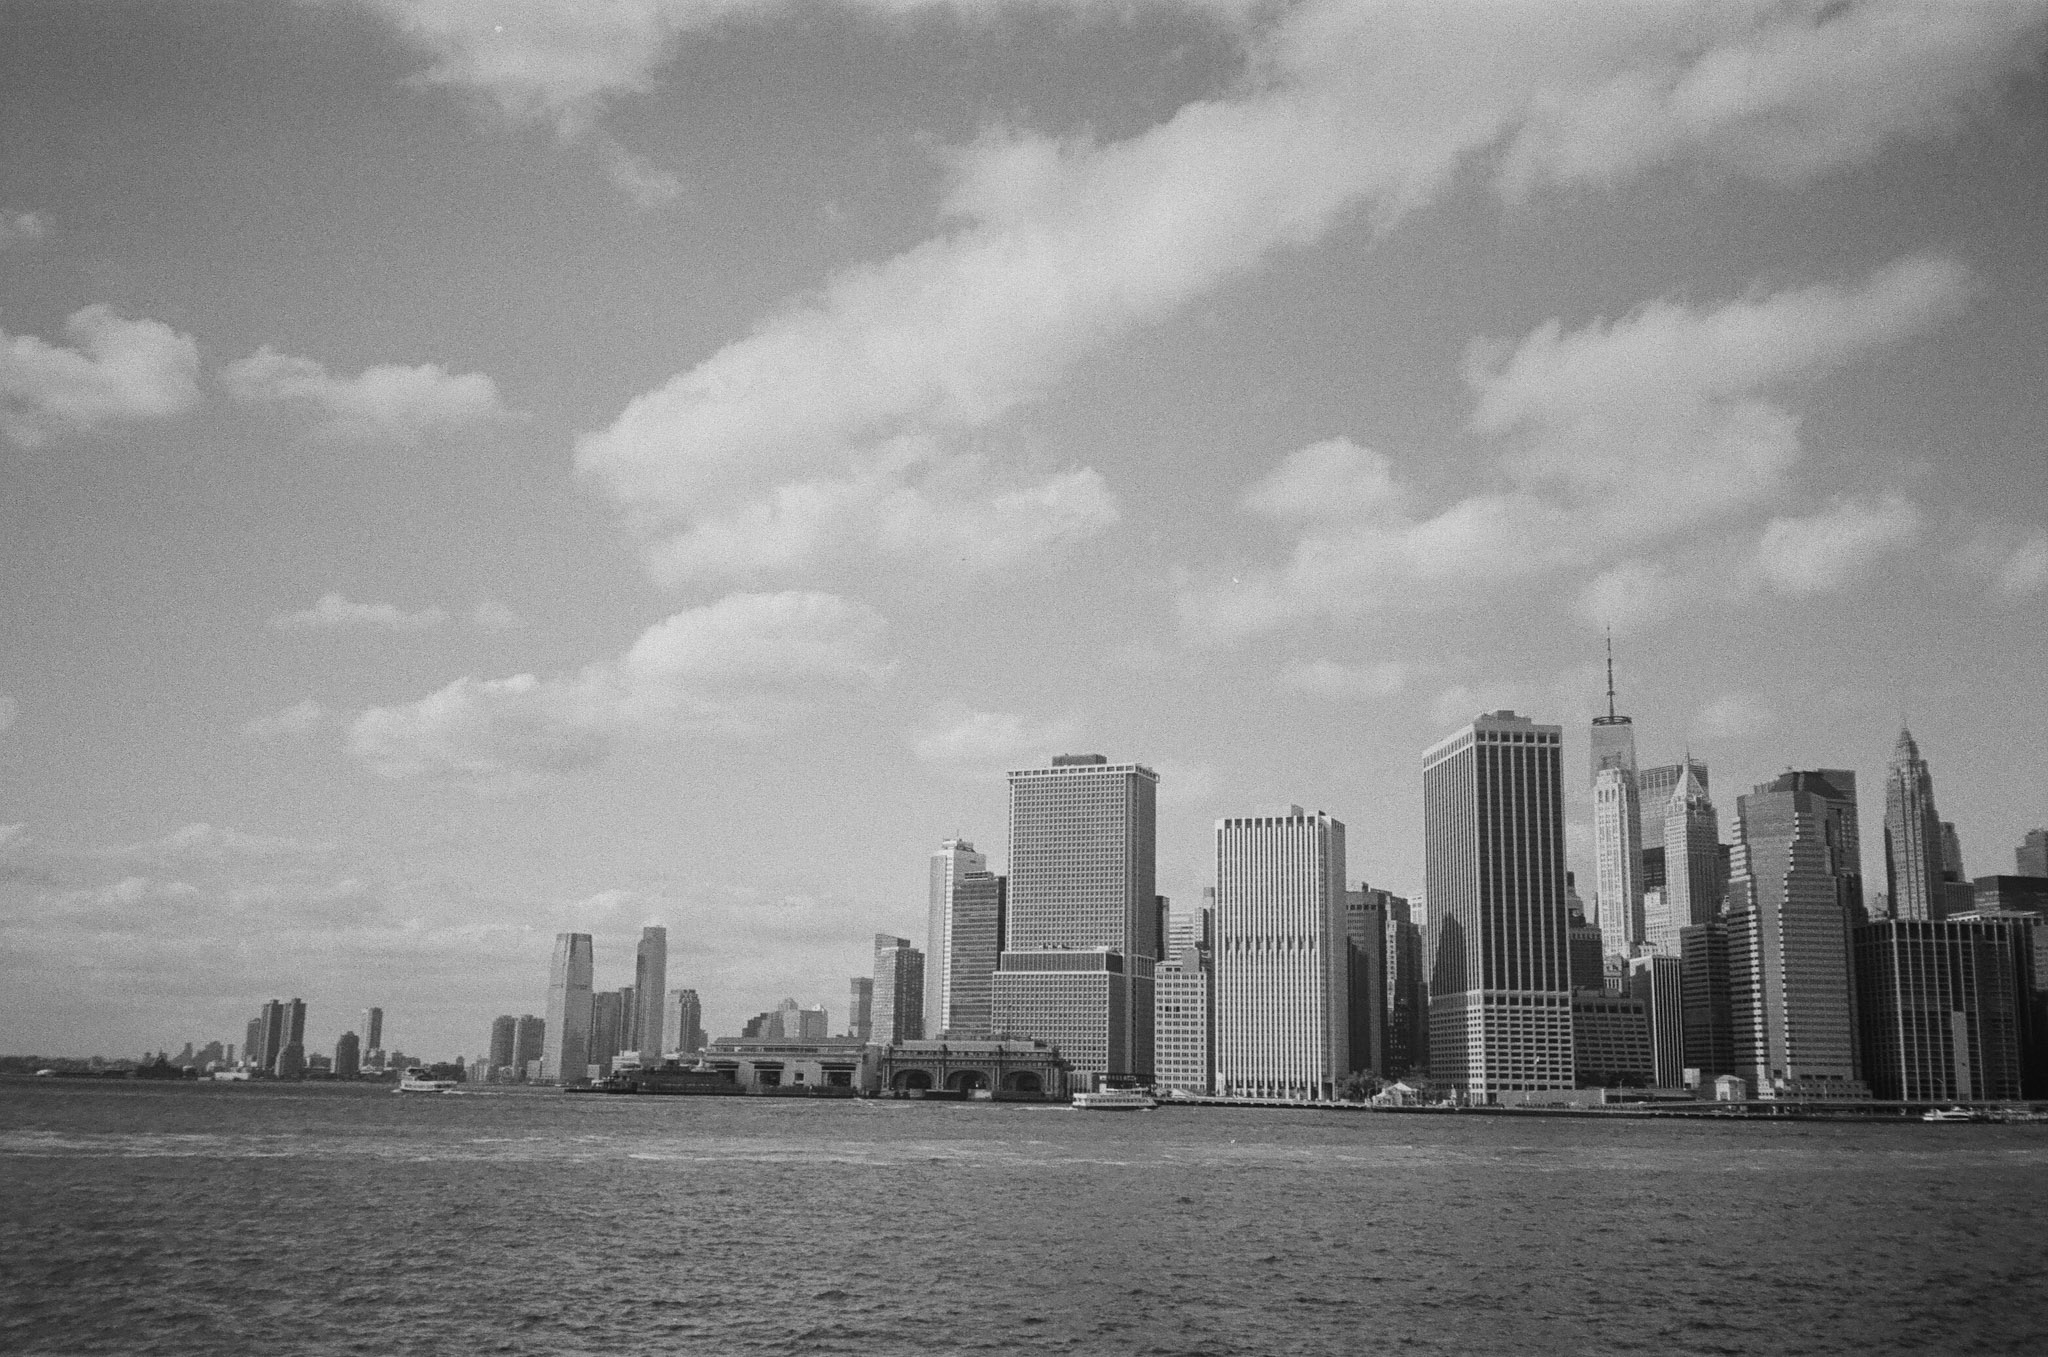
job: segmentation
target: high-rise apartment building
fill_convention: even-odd
[[[926,957],[906,939],[878,933],[875,938],[871,1041],[884,1046],[924,1038],[923,1015]]]
[[[1430,1076],[1481,1102],[1522,1099],[1532,1092],[1573,1088],[1575,1080],[1561,780],[1562,731],[1505,710],[1477,718],[1424,755],[1425,872],[1432,961],[1430,979]]]
[[[1646,942],[1651,952],[1673,958],[1679,956],[1679,934],[1681,929],[1718,918],[1725,895],[1718,814],[1704,786],[1691,769],[1688,756],[1679,782],[1674,788],[1663,817],[1665,878],[1654,919],[1646,906]]]
[[[495,1077],[505,1077],[504,1072],[515,1065],[517,1054],[518,1019],[507,1013],[494,1019],[490,1032],[486,1060]]]
[[[1003,948],[1007,878],[975,870],[952,883],[948,900],[946,929],[946,979],[939,992],[942,1023],[937,1036],[986,1038],[994,1034],[992,999],[993,980]]]
[[[1945,920],[1895,918],[1866,922],[1855,929],[1855,968],[1864,1075],[1877,1098],[1906,1101],[2003,1101],[2024,1098],[2023,1059],[2030,996],[2023,989],[2032,920],[1988,915]]]
[[[1849,937],[1852,922],[1845,845],[1855,841],[1853,775],[1842,769],[1787,773],[1738,799],[1728,899],[1731,1002],[1735,1067],[1760,1097],[1867,1097],[1859,1080]],[[1860,903],[1860,873],[1854,881]]]
[[[1891,917],[1903,919],[1940,919],[1947,911],[1943,886],[1942,827],[1935,804],[1932,776],[1909,730],[1901,729],[1887,772],[1884,840],[1887,886]]]
[[[1291,806],[1278,815],[1224,819],[1216,822],[1215,1073],[1217,1091],[1223,1095],[1304,1100],[1331,1100],[1351,1068],[1348,982],[1351,970],[1346,921],[1344,824],[1327,815]]]
[[[848,1021],[847,1036],[864,1043],[872,1038],[874,983],[873,977],[850,977]]]
[[[519,1017],[515,1025],[513,1066],[515,1071],[514,1079],[524,1081],[537,1077],[545,1055],[546,1021],[539,1015],[524,1014]]]
[[[991,985],[995,1030],[1041,1040],[1058,1047],[1083,1088],[1100,1076],[1129,1077],[1148,1083],[1153,1075],[1154,972],[1159,925],[1155,851],[1157,773],[1136,763],[1112,764],[1099,754],[1057,756],[1049,767],[1011,771],[1005,948]]]
[[[660,1054],[688,1054],[702,1050],[707,1043],[707,1035],[703,1027],[701,1002],[697,991],[691,987],[669,990],[665,1001],[662,1028]]]
[[[667,934],[664,926],[645,926],[637,947],[633,1006],[626,1039],[631,1048],[638,1051],[643,1065],[655,1062],[669,1048],[665,1020],[668,994],[666,969],[667,953]]]
[[[1630,960],[1627,994],[1643,1003],[1652,1060],[1652,1085],[1673,1089],[1683,1084],[1685,1061],[1684,1019],[1681,958],[1676,955],[1645,954]]]
[[[1680,930],[1681,997],[1685,1068],[1698,1069],[1703,1084],[1735,1072],[1728,924],[1715,920]]]
[[[1173,953],[1155,969],[1155,1087],[1200,1095],[1212,1093],[1212,1054],[1214,1047],[1214,1017],[1211,956],[1203,947],[1190,944]]]
[[[540,1080],[570,1085],[585,1082],[593,1000],[593,946],[588,933],[559,933],[551,969]]]
[[[2035,828],[2025,833],[2020,844],[2015,849],[2015,876],[2048,877],[2048,828]]]
[[[958,884],[970,874],[987,874],[987,858],[964,838],[947,839],[930,855],[928,877],[928,921],[924,1008],[924,1031],[938,1035],[948,1029],[953,950],[952,934],[955,918],[954,892]]]
[[[362,1011],[359,1033],[363,1052],[384,1050],[384,1012],[381,1007],[371,1006]]]

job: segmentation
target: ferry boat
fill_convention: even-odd
[[[422,1067],[414,1066],[406,1069],[396,1091],[401,1092],[448,1093],[458,1091],[460,1081],[452,1079],[440,1079],[428,1077],[427,1071]]]
[[[1146,1090],[1139,1088],[1119,1088],[1113,1087],[1090,1092],[1078,1092],[1073,1095],[1071,1110],[1139,1111],[1157,1109],[1158,1103]]]
[[[1923,1112],[1921,1119],[1927,1122],[1973,1122],[1985,1118],[1982,1113],[1957,1106],[1952,1106],[1944,1109],[1936,1108]]]

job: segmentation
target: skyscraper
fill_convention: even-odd
[[[294,1079],[302,1076],[305,1069],[304,1033],[306,1008],[303,1001],[296,997],[287,1003],[279,1006],[280,1034],[279,1043],[270,1072],[280,1079]]]
[[[1200,1095],[1211,1093],[1214,1020],[1211,954],[1203,947],[1189,943],[1160,963],[1155,971],[1155,1086]]]
[[[384,1012],[381,1007],[372,1006],[363,1010],[359,1032],[363,1052],[382,1051],[384,1047],[383,1032]]]
[[[356,1079],[360,1071],[360,1044],[358,1035],[352,1031],[343,1033],[337,1041],[333,1057],[333,1072],[336,1079]]]
[[[1859,1081],[1849,948],[1850,908],[1844,844],[1855,841],[1853,776],[1842,769],[1787,773],[1738,800],[1728,900],[1731,1006],[1735,1067],[1760,1097],[1867,1097]],[[1860,875],[1855,877],[1855,892],[1860,904]]]
[[[515,1024],[514,1055],[515,1079],[523,1081],[534,1077],[538,1066],[544,1059],[546,1025],[544,1019],[536,1015],[526,1014],[520,1016]]]
[[[1350,1070],[1348,981],[1350,965],[1345,903],[1345,830],[1341,821],[1291,805],[1281,814],[1216,821],[1215,1079],[1223,1095],[1327,1101]]]
[[[1597,782],[1601,770],[1609,768],[1621,768],[1633,776],[1637,770],[1635,743],[1631,716],[1617,714],[1611,632],[1606,640],[1607,714],[1593,717],[1591,732],[1589,782]]]
[[[953,950],[954,889],[967,875],[987,873],[986,855],[976,851],[972,842],[961,837],[946,840],[929,856],[928,919],[924,1007],[924,1030],[935,1034],[945,1031],[949,1025],[949,1008]]]
[[[1157,773],[1139,764],[1111,764],[1101,755],[1058,755],[1049,767],[1010,772],[1010,833],[1005,946],[991,989],[996,1030],[1040,1039],[1059,1048],[1084,1087],[1096,1076],[1127,1076],[1149,1082],[1153,1065],[1153,972],[1158,931],[1155,848]]]
[[[1003,945],[1007,878],[975,870],[951,884],[947,908],[945,981],[940,990],[942,1024],[934,1035],[983,1038],[993,1033],[992,986]]]
[[[1386,992],[1388,1001],[1385,1074],[1392,1078],[1427,1069],[1429,1056],[1428,1002],[1422,928],[1410,919],[1409,901],[1394,895],[1390,897]]]
[[[848,1036],[864,1042],[871,1040],[873,1027],[872,1017],[873,1013],[874,982],[873,977],[850,977]]]
[[[1481,716],[1428,751],[1424,758],[1425,871],[1432,963],[1430,982],[1430,1067],[1432,1079],[1461,1089],[1477,1102],[1574,1087],[1573,1020],[1565,897],[1564,818],[1561,787],[1562,728],[1538,725],[1510,710]]]
[[[1731,988],[1727,923],[1715,921],[1683,928],[1680,935],[1681,994],[1685,1067],[1699,1070],[1703,1084],[1722,1076],[1735,1073]]]
[[[2021,876],[2048,877],[2048,829],[2036,828],[2026,832],[2021,842],[2015,849],[2015,874]]]
[[[1672,955],[1648,954],[1631,959],[1627,994],[1643,1003],[1652,1057],[1652,1085],[1672,1089],[1682,1084],[1685,1065],[1684,1019],[1681,958],[1675,954],[1679,943],[1674,938]]]
[[[1672,794],[1689,775],[1697,781],[1702,794],[1710,794],[1710,771],[1707,762],[1693,758],[1689,752],[1681,762],[1640,769],[1637,775],[1639,818],[1639,839],[1647,856],[1655,848],[1658,865],[1654,874],[1645,865],[1645,886],[1660,885],[1663,879],[1662,848],[1664,841],[1664,817],[1669,807]]]
[[[1384,1073],[1386,1065],[1387,989],[1387,955],[1390,926],[1390,893],[1362,883],[1357,889],[1343,891],[1348,1028],[1347,1043],[1349,1070]]]
[[[494,1078],[505,1077],[503,1072],[515,1064],[517,1053],[517,1033],[518,1021],[513,1015],[505,1014],[494,1019],[490,1032],[486,1060]]]
[[[591,936],[585,933],[559,933],[551,969],[540,1074],[543,1081],[570,1084],[585,1083],[592,1007],[593,950]]]
[[[885,1046],[906,1040],[923,1039],[923,1013],[925,956],[904,938],[877,933],[875,940],[871,1041]]]
[[[1942,829],[1935,803],[1932,776],[1909,730],[1901,729],[1887,772],[1884,848],[1891,917],[1905,919],[1940,919],[1946,912],[1943,888]]]
[[[264,1004],[259,1012],[257,1032],[249,1047],[250,1062],[258,1071],[266,1074],[273,1073],[276,1060],[284,1045],[285,1009],[282,1000],[273,999]]]
[[[1663,817],[1665,878],[1658,917],[1646,920],[1646,941],[1656,954],[1676,958],[1679,954],[1679,933],[1683,928],[1712,920],[1719,915],[1725,893],[1717,811],[1687,759],[1682,766],[1681,781],[1674,787]]]
[[[606,1077],[612,1072],[614,1056],[622,1049],[625,1029],[625,1014],[629,1006],[624,991],[604,991],[593,994],[586,1057],[587,1064],[597,1068],[598,1078]]]
[[[664,926],[645,926],[637,947],[634,992],[634,1011],[629,1017],[627,1042],[640,1053],[642,1064],[652,1064],[667,1050],[665,1024],[668,993],[666,972],[667,936]]]
[[[685,988],[669,991],[666,997],[661,1038],[661,1054],[677,1053],[684,1054],[700,1051],[706,1045],[706,1035],[703,1028],[701,1004],[697,990]]]
[[[2022,1059],[2029,997],[2020,985],[2034,924],[2029,918],[1995,917],[1942,920],[1890,919],[1869,921],[1855,929],[1858,1012],[1865,1075],[1876,1098],[1907,1101],[2012,1100],[2024,1097]]]
[[[1629,957],[1645,941],[1646,932],[1638,792],[1634,776],[1628,769],[1610,766],[1597,773],[1593,790],[1594,803],[1595,909],[1607,953]]]

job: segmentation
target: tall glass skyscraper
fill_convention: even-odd
[[[1890,917],[1904,919],[1940,919],[1946,914],[1943,884],[1943,830],[1936,807],[1931,773],[1908,729],[1901,729],[1887,772],[1884,846]]]
[[[1669,798],[1663,818],[1665,879],[1657,919],[1646,918],[1646,941],[1654,954],[1670,957],[1680,956],[1680,930],[1718,918],[1725,895],[1717,810],[1688,760],[1681,765],[1682,777]]]
[[[956,838],[944,841],[929,857],[927,957],[924,998],[924,1031],[937,1035],[949,1027],[949,1007],[952,978],[954,890],[967,875],[987,872],[986,856],[975,850],[972,841]]]
[[[1126,1076],[1149,1082],[1153,1072],[1153,976],[1160,929],[1156,876],[1156,772],[1139,764],[1112,764],[1099,754],[1057,756],[1050,767],[1012,771],[1005,950],[993,981],[992,1004],[995,1030],[1042,1040],[1058,1047],[1078,1076]]]
[[[1278,815],[1223,819],[1216,822],[1215,991],[1215,1077],[1223,1095],[1327,1101],[1350,1070],[1349,949],[1346,914],[1344,825],[1326,814],[1291,806]],[[1384,964],[1375,948],[1374,964]]]
[[[1611,638],[1607,658],[1607,714],[1593,718],[1590,743],[1595,868],[1593,921],[1599,926],[1608,953],[1629,956],[1644,939],[1641,822],[1633,718],[1616,713]]]
[[[898,1041],[924,1038],[923,1010],[926,957],[906,939],[885,934],[876,934],[871,1016],[871,1040],[885,1046]]]
[[[973,871],[952,884],[948,897],[946,933],[945,981],[943,985],[941,1024],[934,1035],[986,1038],[993,1034],[992,985],[1003,945],[1006,916],[1006,878],[983,871]]]
[[[541,1061],[541,1080],[570,1085],[585,1082],[593,1002],[593,948],[591,935],[584,933],[559,933],[552,962]]]
[[[1575,1086],[1561,775],[1563,730],[1502,710],[1479,718],[1430,749],[1424,756],[1425,873],[1430,937],[1430,1070],[1432,1079],[1457,1087],[1481,1103]]]
[[[654,1064],[666,1049],[664,1023],[667,996],[666,977],[667,936],[665,926],[646,926],[643,930],[636,952],[634,995],[634,1012],[628,1015],[628,1029],[622,1038],[638,1052],[643,1064]]]

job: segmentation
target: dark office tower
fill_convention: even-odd
[[[1388,1019],[1387,1026],[1387,1076],[1396,1077],[1428,1069],[1428,1002],[1422,928],[1408,919],[1408,901],[1401,897],[1392,897],[1399,907],[1389,925],[1387,968]]]
[[[2026,832],[2021,843],[2015,848],[2015,874],[2021,876],[2048,877],[2048,829],[2037,828]]]
[[[1676,953],[1679,943],[1674,939],[1673,955],[1648,954],[1631,959],[1627,995],[1643,1003],[1652,1056],[1652,1084],[1657,1087],[1676,1088],[1683,1083],[1685,1060],[1682,987],[1682,961]]]
[[[673,1053],[685,1055],[702,1050],[708,1041],[702,1025],[701,1002],[697,990],[685,988],[668,991],[665,1003],[661,1035],[661,1057]],[[652,1063],[648,1057],[643,1056],[643,1064]]]
[[[1884,847],[1890,917],[1906,919],[1939,919],[1946,913],[1942,887],[1942,832],[1935,804],[1932,775],[1909,731],[1901,729],[1887,772]]]
[[[302,1000],[295,998],[287,1003],[279,1006],[281,1029],[279,1046],[271,1067],[272,1074],[279,1079],[294,1079],[302,1077],[306,1066],[304,1045],[305,1005]]]
[[[1363,882],[1358,889],[1344,891],[1348,1018],[1348,1049],[1350,1070],[1384,1073],[1387,1065],[1386,1036],[1388,1006],[1386,988],[1389,921],[1386,891],[1375,891]]]
[[[1728,901],[1731,999],[1735,1066],[1759,1097],[1867,1097],[1859,1079],[1849,947],[1852,897],[1860,910],[1860,876],[1850,880],[1855,835],[1852,775],[1839,770],[1787,773],[1738,800]]]
[[[1433,747],[1423,758],[1426,892],[1433,961],[1430,982],[1430,1076],[1481,1102],[1574,1086],[1573,1028],[1561,781],[1561,727],[1541,726],[1508,710],[1483,716]]]
[[[372,1006],[363,1011],[359,1033],[364,1051],[383,1050],[383,1030],[384,1012],[381,1007]]]
[[[263,1004],[258,1017],[259,1030],[256,1041],[251,1044],[252,1063],[257,1070],[265,1075],[273,1073],[277,1058],[285,1043],[286,1011],[283,1001],[274,999]]]
[[[356,1079],[360,1071],[360,1043],[358,1035],[352,1031],[343,1033],[337,1042],[333,1057],[333,1074],[336,1079]]]
[[[924,1037],[923,1016],[925,956],[906,939],[877,933],[875,940],[871,1041],[884,1046]]]
[[[1600,928],[1588,920],[1581,911],[1571,911],[1568,916],[1569,962],[1572,990],[1604,990],[1604,959],[1606,954]]]
[[[1949,916],[1968,912],[1975,908],[1974,889],[1964,869],[1959,836],[1955,824],[1945,821],[1941,824],[1943,857],[1942,883],[1943,915]]]
[[[950,900],[950,921],[945,933],[948,948],[942,1036],[985,1037],[993,1034],[992,983],[1003,946],[1007,878],[976,870],[953,882]]]
[[[593,953],[591,936],[586,933],[559,933],[557,938],[550,978],[543,1052],[540,1069],[541,1081],[569,1085],[586,1083],[592,1008]]]
[[[1152,1077],[1153,985],[1157,923],[1155,836],[1156,772],[1135,763],[1110,764],[1102,755],[1058,755],[1049,767],[1011,771],[1005,949],[991,986],[996,1030],[1057,1045],[1083,1086],[1099,1076],[1129,1076],[1148,1083]]]
[[[625,990],[598,992],[593,995],[586,1061],[598,1068],[598,1078],[607,1077],[612,1072],[614,1057],[621,1051],[625,1030],[625,1014],[629,1006]]]
[[[654,1064],[668,1047],[664,1026],[667,995],[667,934],[664,926],[645,926],[637,947],[633,1010],[627,1031],[631,1046],[640,1052],[642,1064]]]
[[[512,1015],[506,1014],[494,1019],[490,1034],[486,1062],[492,1073],[491,1078],[505,1078],[504,1071],[514,1066],[517,1056],[517,1032],[518,1020]]]
[[[1685,1067],[1698,1069],[1703,1084],[1735,1072],[1729,962],[1728,925],[1716,921],[1688,927],[1680,931],[1680,977]]]
[[[1678,932],[1685,927],[1713,920],[1720,915],[1725,889],[1717,812],[1702,783],[1692,772],[1689,758],[1681,767],[1684,771],[1667,804],[1664,818],[1665,876],[1658,919],[1648,921],[1648,942],[1656,953],[1674,958],[1679,954]]]
[[[537,1015],[526,1014],[518,1017],[514,1031],[514,1079],[521,1082],[529,1080],[536,1072],[536,1063],[545,1059],[545,1020]]]
[[[873,1027],[872,1017],[873,1011],[874,981],[872,977],[850,977],[848,1036],[864,1042],[871,1040]]]
[[[260,1055],[264,1039],[265,1023],[264,1017],[260,1014],[248,1023],[242,1053],[244,1062],[257,1067],[261,1066]]]
[[[2022,1060],[2029,997],[2022,987],[2033,922],[2008,916],[1941,920],[1891,919],[1868,922],[1855,929],[1856,971],[1864,1072],[1876,1098],[1906,1101],[2005,1101],[2024,1097]]]

